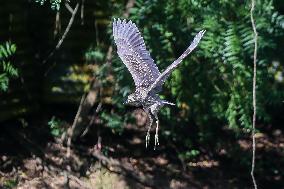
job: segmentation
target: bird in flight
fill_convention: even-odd
[[[136,25],[131,21],[122,20],[118,18],[113,20],[113,35],[115,43],[117,47],[117,52],[120,58],[130,72],[133,79],[136,87],[135,91],[127,97],[126,104],[138,107],[138,106],[142,106],[144,110],[147,114],[149,118],[149,124],[146,136],[146,149],[149,144],[150,138],[150,132],[153,121],[155,118],[156,122],[155,145],[154,150],[158,144],[159,146],[159,141],[158,132],[159,126],[158,111],[165,105],[176,105],[167,101],[160,99],[157,93],[161,92],[163,85],[165,81],[177,66],[181,63],[183,59],[193,51],[199,43],[205,32],[205,30],[201,30],[194,38],[193,41],[180,57],[176,60],[161,73],[151,57],[149,51],[147,51],[144,41]]]

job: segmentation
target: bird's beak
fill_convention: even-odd
[[[127,100],[128,99],[124,100],[123,105],[126,105],[128,103]]]

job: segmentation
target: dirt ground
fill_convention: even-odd
[[[228,129],[223,129],[224,134],[220,144],[211,149],[211,144],[199,146],[201,154],[191,160],[182,159],[178,155],[179,151],[183,149],[168,141],[161,135],[160,140],[160,145],[157,150],[153,150],[153,144],[146,150],[145,145],[145,120],[141,114],[135,116],[142,116],[136,126],[126,125],[124,131],[121,135],[115,134],[108,128],[103,128],[101,132],[101,143],[97,143],[97,137],[91,134],[72,145],[70,156],[67,156],[67,147],[63,145],[60,139],[54,139],[45,131],[41,131],[42,127],[32,127],[35,129],[31,134],[30,129],[20,127],[11,123],[7,123],[2,126],[3,130],[0,134],[0,188],[39,189],[112,189],[122,188],[128,189],[157,188],[185,189],[190,188],[195,189],[220,188],[253,188],[250,176],[251,141],[248,135],[235,140]],[[275,129],[268,132],[257,132],[257,141],[256,176],[259,188],[284,188],[283,176],[284,160],[284,135],[280,129]]]

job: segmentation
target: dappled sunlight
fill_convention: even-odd
[[[2,0],[0,9],[0,188],[7,189],[212,189],[255,188],[283,189],[284,175],[284,115],[284,65],[284,5],[283,0],[252,0],[246,1],[210,0],[124,0],[120,1],[92,0],[32,0],[26,1]]]

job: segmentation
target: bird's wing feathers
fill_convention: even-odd
[[[146,48],[144,41],[138,29],[135,24],[130,21],[126,23],[126,20],[114,19],[113,24],[113,34],[115,42],[117,46],[117,51],[119,56],[130,72],[135,83],[136,88],[141,87],[148,87],[159,77],[160,73],[157,67]]]
[[[153,93],[159,92],[163,84],[168,77],[176,67],[180,64],[182,60],[194,50],[199,43],[205,32],[205,30],[202,30],[196,35],[193,41],[183,54],[169,66],[166,69],[155,81],[149,88],[148,90],[148,94],[149,93],[155,92]]]

